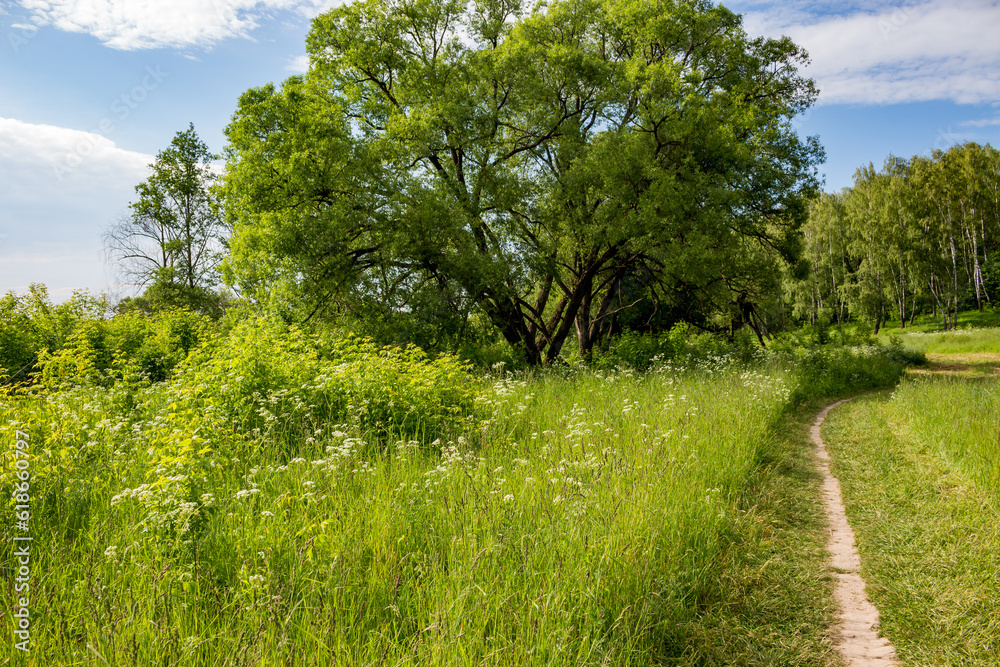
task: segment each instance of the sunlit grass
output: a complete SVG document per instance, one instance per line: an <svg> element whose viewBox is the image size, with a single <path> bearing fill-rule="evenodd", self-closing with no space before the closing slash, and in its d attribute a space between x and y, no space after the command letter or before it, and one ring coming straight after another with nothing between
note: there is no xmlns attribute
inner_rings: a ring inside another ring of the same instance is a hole
<svg viewBox="0 0 1000 667"><path fill-rule="evenodd" d="M946 462L948 466L961 472L984 491L1000 500L1000 385L994 380L972 380L948 377L921 377L901 382L888 406L888 413L895 421L900 432Z"/></svg>
<svg viewBox="0 0 1000 667"><path fill-rule="evenodd" d="M867 591L881 615L881 632L894 642L902 665L996 665L1000 649L1000 582L995 575L1000 569L1000 497L997 470L998 397L994 383L949 377L904 380L891 396L886 393L859 398L832 412L823 433L834 462L833 470L843 487L848 516L857 536Z"/></svg>
<svg viewBox="0 0 1000 667"><path fill-rule="evenodd" d="M959 354L1000 353L1000 328L971 328L942 332L928 333L912 332L899 336L902 343L907 347L931 354Z"/></svg>
<svg viewBox="0 0 1000 667"><path fill-rule="evenodd" d="M375 444L345 425L322 429L290 459L263 439L212 471L202 489L203 519L185 529L156 529L145 506L124 491L135 489L155 460L144 450L139 428L125 418L102 419L110 394L72 391L53 401L7 402L3 417L43 437L41 424L51 419L66 448L37 456L33 525L36 532L35 655L69 663L99 656L111 664L213 664L222 655L233 664L278 660L297 664L443 664L520 661L535 664L638 664L683 654L685 638L676 630L692 616L698 598L710 589L721 537L788 397L782 375L721 370L716 373L596 374L499 379L483 391L483 421L453 440Z"/></svg>

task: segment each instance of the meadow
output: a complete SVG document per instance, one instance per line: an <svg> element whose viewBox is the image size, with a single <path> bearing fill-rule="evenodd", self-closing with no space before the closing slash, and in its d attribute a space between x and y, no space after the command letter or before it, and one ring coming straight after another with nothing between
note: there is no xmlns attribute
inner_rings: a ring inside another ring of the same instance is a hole
<svg viewBox="0 0 1000 667"><path fill-rule="evenodd" d="M927 369L909 373L894 390L877 392L856 399L830 414L824 434L834 462L834 473L841 480L849 519L856 533L869 595L881 614L881 631L894 642L902 665L995 665L1000 654L1000 558L1000 435L1000 391L996 378L1000 365L1000 336L997 329L918 333L901 337L905 344L923 347L933 361Z"/></svg>
<svg viewBox="0 0 1000 667"><path fill-rule="evenodd" d="M1000 328L992 328L980 329L967 328L943 332L938 331L924 332L915 331L899 336L901 343L905 342L905 346L929 354L997 354L1000 349Z"/></svg>
<svg viewBox="0 0 1000 667"><path fill-rule="evenodd" d="M656 360L647 371L562 366L542 372L475 371L453 356L429 357L416 349L382 348L362 339L317 337L253 319L204 338L158 383L124 357L106 371L95 371L93 346L79 345L45 365L46 383L7 392L0 404L5 526L15 526L16 431L29 435L32 656L35 664L185 665L480 664L582 665L685 664L829 664L829 599L812 592L825 586L820 558L822 525L803 498L787 498L804 513L792 518L775 498L793 482L778 480L803 453L783 436L795 407L823 395L894 384L904 369L896 351L874 346L763 354L745 361L712 353ZM3 545L3 607L14 608L14 542ZM812 489L808 472L793 483ZM789 623L789 609L799 610L801 622ZM792 583L774 580L794 572Z"/></svg>

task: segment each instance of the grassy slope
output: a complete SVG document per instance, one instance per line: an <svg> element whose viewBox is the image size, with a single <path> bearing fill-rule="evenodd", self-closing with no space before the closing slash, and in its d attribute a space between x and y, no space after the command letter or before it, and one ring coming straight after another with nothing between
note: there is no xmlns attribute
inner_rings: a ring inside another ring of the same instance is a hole
<svg viewBox="0 0 1000 667"><path fill-rule="evenodd" d="M888 337L892 335L907 332L933 333L943 331L943 320L939 317L928 315L921 315L916 317L912 326L907 321L907 326L901 330L896 322L890 322L880 332L879 337ZM1000 310L986 308L981 314L978 310L962 311L958 317L958 325L960 329L968 327L973 328L987 328L1000 327Z"/></svg>
<svg viewBox="0 0 1000 667"><path fill-rule="evenodd" d="M913 332L901 335L900 339L904 345L930 354L971 354L994 353L1000 350L1000 328L983 328L981 329L963 329L947 332L925 333Z"/></svg>
<svg viewBox="0 0 1000 667"><path fill-rule="evenodd" d="M402 447L388 460L349 446L343 435L325 432L300 462L289 462L264 447L251 462L235 460L217 472L214 507L199 536L164 542L141 530L142 508L110 499L144 478L143 441L112 435L118 418L95 424L108 413L100 395L77 392L39 410L36 418L59 425L66 448L50 474L62 477L36 503L32 521L39 556L34 562L34 658L50 665L83 664L250 665L377 664L534 664L836 665L826 634L833 602L822 565L822 521L815 503L817 482L802 448L807 409L776 440L771 430L781 403L768 376L726 373L715 377L587 378L509 384L499 390L494 421L475 448L459 444L452 454ZM46 466L39 451L34 471Z"/></svg>
<svg viewBox="0 0 1000 667"><path fill-rule="evenodd" d="M857 535L869 596L880 610L884 634L894 641L903 665L996 665L1000 652L1000 508L992 491L977 485L967 474L968 469L943 441L930 442L898 406L894 406L887 392L859 398L830 414L824 433L834 460L834 471L843 485L848 516ZM942 398L940 388L963 381L934 377L918 389L908 388L913 407L926 406ZM962 416L951 408L950 419Z"/></svg>
<svg viewBox="0 0 1000 667"><path fill-rule="evenodd" d="M891 323L880 332L878 338L885 343L898 336L905 346L930 354L962 354L992 352L1000 352L1000 311L988 309L982 313L973 310L959 313L959 329L945 332L940 318L924 315L916 318L914 325L901 329Z"/></svg>

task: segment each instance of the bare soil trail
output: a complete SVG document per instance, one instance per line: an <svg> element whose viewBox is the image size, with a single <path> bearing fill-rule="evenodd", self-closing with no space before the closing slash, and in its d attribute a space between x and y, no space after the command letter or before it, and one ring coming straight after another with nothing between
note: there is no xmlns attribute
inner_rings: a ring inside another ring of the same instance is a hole
<svg viewBox="0 0 1000 667"><path fill-rule="evenodd" d="M840 607L837 648L849 667L872 667L898 665L893 645L886 639L878 635L879 613L867 598L864 582L860 575L860 562L853 531L847 520L839 482L830 472L830 458L820 434L821 426L829 411L847 401L840 401L820 411L810 431L811 438L817 447L817 466L823 477L823 500L830 527L830 536L827 547L831 555L831 567L837 579L835 595Z"/></svg>

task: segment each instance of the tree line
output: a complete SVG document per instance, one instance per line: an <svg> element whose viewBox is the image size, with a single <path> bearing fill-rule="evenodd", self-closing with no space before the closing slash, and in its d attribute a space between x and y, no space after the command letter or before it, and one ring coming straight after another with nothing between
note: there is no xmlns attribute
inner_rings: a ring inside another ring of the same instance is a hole
<svg viewBox="0 0 1000 667"><path fill-rule="evenodd" d="M614 335L629 331L663 332L679 323L731 337L748 328L763 346L773 333L798 323L901 322L929 310L954 327L959 309L990 304L997 295L996 253L1000 250L997 150L975 144L859 170L853 187L838 194L820 194L817 167L824 158L818 139L798 137L790 121L816 101L815 83L799 74L808 54L791 41L747 36L740 15L703 0L560 0L543 4L513 0L360 0L316 17L307 41L309 72L244 92L238 103L221 157L210 153L190 126L160 153L129 212L107 234L107 247L131 282L146 288L141 296L125 300L120 309L150 312L176 305L219 316L233 296L284 322L350 329L386 342L452 350L501 343L530 365L552 363L570 348L586 359Z"/></svg>
<svg viewBox="0 0 1000 667"><path fill-rule="evenodd" d="M871 164L856 171L853 186L835 194L822 194L811 204L808 221L803 228L804 254L811 268L806 278L785 281L794 316L811 322L841 323L852 317L872 323L876 332L892 320L904 328L917 314L930 313L941 317L945 330L956 327L960 310L974 308L981 311L1000 296L1000 152L991 146L970 143L908 159L890 156L879 171Z"/></svg>

